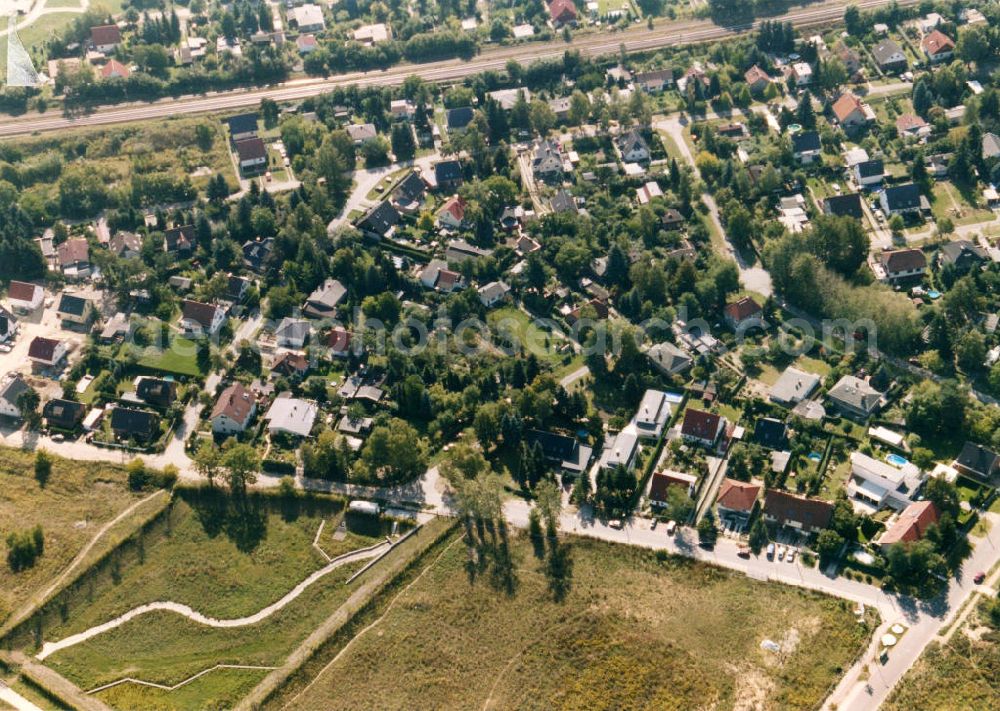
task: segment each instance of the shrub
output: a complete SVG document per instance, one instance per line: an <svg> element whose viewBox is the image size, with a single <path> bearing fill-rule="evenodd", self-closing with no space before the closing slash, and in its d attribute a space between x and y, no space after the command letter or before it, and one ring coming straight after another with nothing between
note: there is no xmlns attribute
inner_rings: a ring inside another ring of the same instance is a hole
<svg viewBox="0 0 1000 711"><path fill-rule="evenodd" d="M16 573L32 567L44 551L44 534L41 526L36 526L34 529L10 533L7 538L8 551L7 558L8 565L12 571Z"/></svg>

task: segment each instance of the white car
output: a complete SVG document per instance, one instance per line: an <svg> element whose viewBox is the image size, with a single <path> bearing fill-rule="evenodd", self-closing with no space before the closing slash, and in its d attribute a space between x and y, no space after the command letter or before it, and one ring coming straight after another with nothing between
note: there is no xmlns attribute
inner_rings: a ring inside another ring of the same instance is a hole
<svg viewBox="0 0 1000 711"><path fill-rule="evenodd" d="M792 563L794 563L796 556L796 549L790 549L787 556L787 562Z"/></svg>
<svg viewBox="0 0 1000 711"><path fill-rule="evenodd" d="M784 546L780 546L778 550L778 552L777 556L779 561L783 560L786 552L786 547Z"/></svg>

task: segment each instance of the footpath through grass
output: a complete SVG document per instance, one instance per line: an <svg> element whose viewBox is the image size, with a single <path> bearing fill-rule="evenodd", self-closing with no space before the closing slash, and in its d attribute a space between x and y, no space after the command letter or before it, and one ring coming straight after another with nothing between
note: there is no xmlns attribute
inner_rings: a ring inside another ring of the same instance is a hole
<svg viewBox="0 0 1000 711"><path fill-rule="evenodd" d="M61 572L105 524L140 497L128 491L124 469L106 463L71 461L53 457L53 471L43 486L34 476L34 453L0 447L0 530L5 538L9 532L27 530L41 524L44 532L44 551L31 568L14 573L4 561L0 561L0 623L4 622L23 602L40 591Z"/></svg>
<svg viewBox="0 0 1000 711"><path fill-rule="evenodd" d="M541 566L523 537L511 545L516 564L516 591L510 596L494 589L484 577L470 584L467 550L460 542L452 546L410 587L402 591L383 620L357 639L337 661L330 663L288 709L337 709L480 708L487 704L494 709L747 708L813 709L866 643L869 633L856 622L849 603L784 586L754 581L747 577L684 559L658 560L652 552L585 539L572 539L573 586L565 602L553 602ZM762 651L759 644L766 638L781 644L781 653Z"/></svg>

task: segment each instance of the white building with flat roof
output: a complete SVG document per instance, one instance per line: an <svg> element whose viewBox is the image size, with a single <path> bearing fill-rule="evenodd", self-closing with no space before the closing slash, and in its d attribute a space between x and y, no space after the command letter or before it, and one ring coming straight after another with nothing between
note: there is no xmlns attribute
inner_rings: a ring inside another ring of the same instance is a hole
<svg viewBox="0 0 1000 711"><path fill-rule="evenodd" d="M638 409L633 419L634 426L639 437L659 439L671 417L672 409L664 392L650 389L646 391Z"/></svg>
<svg viewBox="0 0 1000 711"><path fill-rule="evenodd" d="M850 455L851 467L851 475L847 488L848 496L864 507L878 509L887 507L900 511L913 503L913 498L925 479L925 474L917 467L909 462L897 466L874 458L859 452L855 452Z"/></svg>

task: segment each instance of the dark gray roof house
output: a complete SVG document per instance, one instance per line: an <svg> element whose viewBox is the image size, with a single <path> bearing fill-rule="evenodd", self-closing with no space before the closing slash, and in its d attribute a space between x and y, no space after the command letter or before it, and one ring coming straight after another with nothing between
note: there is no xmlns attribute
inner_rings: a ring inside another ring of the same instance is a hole
<svg viewBox="0 0 1000 711"><path fill-rule="evenodd" d="M559 179L563 173L563 162L560 145L555 141L544 140L540 142L535 149L532 160L532 168L534 175L544 180Z"/></svg>
<svg viewBox="0 0 1000 711"><path fill-rule="evenodd" d="M819 133L815 131L803 131L792 136L792 144L793 152L797 154L812 151L819 151L821 148Z"/></svg>
<svg viewBox="0 0 1000 711"><path fill-rule="evenodd" d="M897 43L891 39L887 38L882 40L873 47L871 51L876 63L882 71L891 73L903 71L907 68L907 61L904 53Z"/></svg>
<svg viewBox="0 0 1000 711"><path fill-rule="evenodd" d="M847 216L860 219L864 216L860 193L855 193L831 196L823 200L823 209L826 214L837 216Z"/></svg>
<svg viewBox="0 0 1000 711"><path fill-rule="evenodd" d="M942 246L938 255L939 263L943 266L948 265L961 272L965 272L987 260L988 256L987 252L974 242L965 239L948 242Z"/></svg>
<svg viewBox="0 0 1000 711"><path fill-rule="evenodd" d="M449 130L458 130L466 128L474 117L474 109L469 106L446 110L446 125Z"/></svg>
<svg viewBox="0 0 1000 711"><path fill-rule="evenodd" d="M310 294L303 307L302 312L304 316L315 318L331 318L336 314L337 308L347 292L346 288L336 279L328 278Z"/></svg>
<svg viewBox="0 0 1000 711"><path fill-rule="evenodd" d="M966 441L959 455L954 462L955 468L964 473L972 475L982 479L989 479L1000 465L1000 457L992 451L980 445Z"/></svg>
<svg viewBox="0 0 1000 711"><path fill-rule="evenodd" d="M550 207L554 213L575 213L578 211L575 199L565 190L560 190L550 199Z"/></svg>
<svg viewBox="0 0 1000 711"><path fill-rule="evenodd" d="M388 201L383 201L373 207L356 223L356 227L367 236L381 238L389 234L400 219L400 215Z"/></svg>

